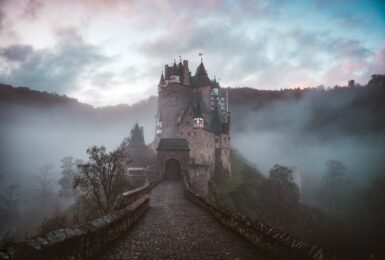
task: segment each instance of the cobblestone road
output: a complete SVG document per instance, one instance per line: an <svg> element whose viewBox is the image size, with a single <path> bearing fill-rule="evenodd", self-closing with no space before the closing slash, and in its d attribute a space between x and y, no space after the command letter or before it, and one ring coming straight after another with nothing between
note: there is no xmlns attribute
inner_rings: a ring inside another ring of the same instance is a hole
<svg viewBox="0 0 385 260"><path fill-rule="evenodd" d="M180 181L175 181L165 180L152 190L150 197L150 207L141 220L135 225L113 245L108 249L102 252L97 259L101 260L114 259L269 259L248 242L239 236L215 221L208 212L200 208L191 202L184 196Z"/></svg>

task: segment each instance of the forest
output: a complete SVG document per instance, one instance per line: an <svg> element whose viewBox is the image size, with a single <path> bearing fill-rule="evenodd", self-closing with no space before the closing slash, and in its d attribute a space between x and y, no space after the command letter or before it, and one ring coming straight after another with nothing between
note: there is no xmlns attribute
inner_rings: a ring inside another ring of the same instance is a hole
<svg viewBox="0 0 385 260"><path fill-rule="evenodd" d="M385 166L383 162L385 143L385 79L373 77L366 86L350 86L320 87L304 89L260 90L249 88L229 88L229 105L232 115L231 134L233 175L227 180L212 180L212 196L221 205L267 222L285 231L342 255L359 258L374 253L382 255L381 243L385 238L384 218ZM154 135L154 116L156 112L156 98L152 97L136 104L97 108L84 104L65 96L4 85L0 85L0 119L1 147L0 184L1 188L0 209L1 233L3 244L12 243L61 226L83 221L107 212L111 203L92 201L99 204L103 212L96 212L85 204L95 198L88 197L87 179L82 178L90 165L99 159L115 155L119 157L119 148L123 139L127 137L132 126L137 122L144 126L146 143L150 143ZM107 196L111 202L121 188L114 187L113 192Z"/></svg>

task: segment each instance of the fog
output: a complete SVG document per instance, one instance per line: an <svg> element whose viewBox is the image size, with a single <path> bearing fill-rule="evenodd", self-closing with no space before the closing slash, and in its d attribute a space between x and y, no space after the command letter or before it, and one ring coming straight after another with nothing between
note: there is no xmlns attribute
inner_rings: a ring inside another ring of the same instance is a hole
<svg viewBox="0 0 385 260"><path fill-rule="evenodd" d="M292 167L301 190L301 202L321 207L317 192L326 169L326 161L332 159L341 161L347 168L346 175L353 187L366 187L373 177L385 173L383 158L385 143L384 127L385 115L382 102L373 101L380 105L380 110L365 103L356 105L361 95L359 90L337 94L330 91L311 91L298 98L283 98L270 100L261 106L254 100L247 102L230 100L230 108L232 112L231 145L238 150L265 175L276 164ZM0 185L4 196L6 188L13 183L19 186L16 197L18 212L12 220L14 224L19 221L18 228L31 234L47 214L52 215L68 206L71 202L58 197L57 192L59 188L57 182L61 174L60 160L68 155L78 159L87 160L86 149L93 145L104 145L109 150L116 148L130 132L132 126L137 122L144 127L146 143L150 143L154 136L154 116L156 112L156 97L131 106L121 106L96 109L77 105L57 106L35 106L3 105L0 114L1 147L0 152ZM44 166L48 164L54 166L50 172L51 202L47 204L49 209L43 212L38 194L39 190L38 179ZM7 231L12 224L8 224L7 229L3 226L1 232Z"/></svg>
<svg viewBox="0 0 385 260"><path fill-rule="evenodd" d="M125 137L129 136L131 129L137 121L144 127L145 139L147 143L151 142L153 137L154 119L156 104L153 98L146 101L130 107L126 106L112 108L92 109L77 106L73 107L65 106L25 106L13 105L2 106L0 117L1 148L0 153L0 191L1 200L0 207L1 219L10 219L1 225L0 234L4 236L4 232L11 232L11 236L15 235L17 239L21 239L25 236L33 235L45 217L51 217L68 207L73 201L58 197L59 186L58 181L61 176L60 160L67 156L87 161L86 149L94 145L105 146L109 151L119 146ZM43 168L48 166L47 182L49 186L46 192L47 202L43 209L41 192L42 193ZM12 196L9 200L10 189L13 185L17 187Z"/></svg>
<svg viewBox="0 0 385 260"><path fill-rule="evenodd" d="M238 150L264 174L268 175L269 170L276 164L285 165L294 169L294 174L299 176L298 183L301 189L301 198L302 202L313 204L316 196L316 191L325 173L327 161L331 159L341 161L346 167L346 178L356 186L364 187L376 176L385 174L385 164L383 160L385 152L385 134L382 129L385 121L385 112L382 106L376 107L377 100L370 100L374 104L356 105L363 100L361 90L342 93L328 93L322 90L309 91L299 98L278 99L267 104L261 108L255 109L249 104L243 105L233 104L232 146ZM240 118L233 118L236 114Z"/></svg>
<svg viewBox="0 0 385 260"><path fill-rule="evenodd" d="M86 149L93 145L103 145L109 150L117 148L125 137L129 136L131 128L137 121L145 128L145 139L147 143L151 142L154 134L154 119L155 109L153 99L131 108L127 107L118 108L113 113L109 113L100 108L85 112L66 107L56 107L50 108L13 106L2 110L3 117L0 130L2 146L1 151L4 170L1 171L2 176L10 174L10 179L14 175L21 175L28 174L35 169L47 163L51 163L58 167L61 159L67 156L86 160Z"/></svg>

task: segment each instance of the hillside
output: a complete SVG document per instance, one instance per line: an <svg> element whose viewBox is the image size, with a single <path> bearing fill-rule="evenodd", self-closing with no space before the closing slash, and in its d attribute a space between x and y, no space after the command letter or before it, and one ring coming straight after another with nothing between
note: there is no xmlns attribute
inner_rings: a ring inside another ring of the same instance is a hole
<svg viewBox="0 0 385 260"><path fill-rule="evenodd" d="M291 89L271 91L248 88L230 88L229 93L229 105L231 113L231 145L241 154L232 158L233 176L227 182L217 184L215 195L220 203L229 208L263 220L286 231L339 252L345 252L344 247L353 247L358 249L350 252L365 254L372 248L381 248L372 244L374 236L383 237L383 226L372 213L379 212L378 207L369 208L367 195L377 177L384 177L385 169L383 154L385 143L385 83L383 78L374 78L365 86L306 89ZM105 145L109 149L116 147L129 133L132 126L137 122L144 126L146 143L152 142L154 134L154 118L158 101L155 96L135 104L96 108L65 96L4 85L0 85L0 118L1 150L0 180L2 185L17 182L23 190L31 189L31 179L45 163L52 163L56 166L54 174L61 172L58 164L63 157L70 155L76 158L84 159L86 149L92 145ZM294 169L300 185L300 203L276 214L271 206L269 192L265 190L268 172L277 163ZM346 167L346 174L336 210L330 217L320 192L325 172L325 163L331 159L340 160ZM367 243L357 245L357 238L363 234L366 238ZM384 202L373 199L373 206ZM341 238L345 243L336 243ZM30 221L39 221L32 217Z"/></svg>
<svg viewBox="0 0 385 260"><path fill-rule="evenodd" d="M369 132L381 133L385 131L385 102L383 102L385 95L385 77L371 79L366 86L344 87L335 87L331 89L318 88L300 89L286 89L278 91L260 90L248 88L240 88L230 89L229 94L229 102L230 110L233 115L234 124L232 125L235 130L247 130L251 128L267 129L274 127L285 125L290 127L297 123L300 124L301 130L308 131L314 131L318 134L327 134L333 131L340 131L360 135ZM249 113L253 111L263 111L271 114L263 118L263 123L244 115L245 112ZM307 120L304 122L298 122L303 119ZM293 116L302 116L302 118L297 118Z"/></svg>
<svg viewBox="0 0 385 260"><path fill-rule="evenodd" d="M341 255L346 253L342 245L341 241L345 241L348 246L352 246L351 234L348 230L346 224L325 214L320 210L314 207L301 203L287 203L277 206L271 188L269 179L261 173L237 151L231 150L232 176L224 181L212 179L210 183L210 195L215 202L222 207L232 211L238 212L257 220L270 225L280 230L291 234L303 240L320 246Z"/></svg>

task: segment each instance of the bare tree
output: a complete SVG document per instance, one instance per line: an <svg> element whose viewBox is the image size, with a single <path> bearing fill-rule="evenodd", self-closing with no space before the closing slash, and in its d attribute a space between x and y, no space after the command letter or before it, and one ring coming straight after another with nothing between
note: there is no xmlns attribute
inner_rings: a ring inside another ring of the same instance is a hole
<svg viewBox="0 0 385 260"><path fill-rule="evenodd" d="M59 180L59 182L58 182L60 186L59 195L66 198L77 198L79 194L79 190L78 188L74 188L74 181L77 175L78 177L79 175L79 169L77 166L84 162L80 161L82 160L76 160L72 157L71 156L67 156L61 160L62 165L60 167L62 170L62 176Z"/></svg>
<svg viewBox="0 0 385 260"><path fill-rule="evenodd" d="M106 152L106 148L102 146L100 147L94 146L86 150L89 156L89 162L79 165L80 172L78 177L75 182L75 187L79 185L81 189L82 195L93 207L96 211L98 216L108 213L112 208L116 193L117 186L119 186L119 179L125 172L128 162L129 164L128 156L124 150L119 148L110 152Z"/></svg>
<svg viewBox="0 0 385 260"><path fill-rule="evenodd" d="M9 226L5 225L12 220L17 215L18 193L19 187L16 183L11 183L6 186L2 191L1 195L0 196L0 220L4 225L1 229L0 227L0 232L5 231L2 229L9 228Z"/></svg>
<svg viewBox="0 0 385 260"><path fill-rule="evenodd" d="M36 190L38 191L39 195L41 198L41 202L42 210L43 214L46 214L47 209L47 205L48 197L53 194L51 194L53 181L52 171L55 167L51 164L47 163L40 168L38 169L39 173L39 174L35 176L35 181L37 185Z"/></svg>
<svg viewBox="0 0 385 260"><path fill-rule="evenodd" d="M17 192L19 189L19 185L14 183L12 183L8 185L5 190L3 203L6 209L7 207L8 211L12 211L15 210L18 201L17 196Z"/></svg>

